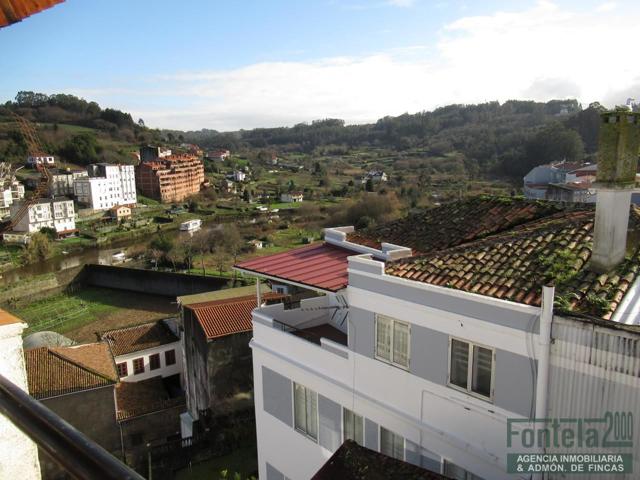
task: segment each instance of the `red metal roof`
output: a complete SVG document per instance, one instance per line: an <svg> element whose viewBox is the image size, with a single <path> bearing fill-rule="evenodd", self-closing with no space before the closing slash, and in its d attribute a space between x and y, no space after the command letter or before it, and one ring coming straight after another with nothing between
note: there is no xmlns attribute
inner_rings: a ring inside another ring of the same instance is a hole
<svg viewBox="0 0 640 480"><path fill-rule="evenodd" d="M270 277L298 283L304 285L334 292L345 288L348 283L348 257L358 253L325 243L319 243L277 254L260 257L239 263L235 266L240 269L261 274Z"/></svg>
<svg viewBox="0 0 640 480"><path fill-rule="evenodd" d="M193 304L183 307L187 309L191 310L203 329L207 339L213 339L237 333L247 332L252 330L252 312L257 306L256 295L246 296ZM272 293L267 293L262 296L263 300L272 300L283 298L284 295Z"/></svg>

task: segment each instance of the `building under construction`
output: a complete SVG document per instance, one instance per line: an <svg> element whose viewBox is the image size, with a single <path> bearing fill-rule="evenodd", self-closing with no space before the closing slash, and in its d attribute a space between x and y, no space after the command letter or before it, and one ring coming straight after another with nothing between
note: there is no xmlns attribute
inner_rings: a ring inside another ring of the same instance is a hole
<svg viewBox="0 0 640 480"><path fill-rule="evenodd" d="M179 202L192 195L196 194L200 191L205 179L204 172L204 165L200 159L191 155L171 155L166 157L159 157L155 159L141 162L136 169L136 186L140 194L164 203Z"/></svg>

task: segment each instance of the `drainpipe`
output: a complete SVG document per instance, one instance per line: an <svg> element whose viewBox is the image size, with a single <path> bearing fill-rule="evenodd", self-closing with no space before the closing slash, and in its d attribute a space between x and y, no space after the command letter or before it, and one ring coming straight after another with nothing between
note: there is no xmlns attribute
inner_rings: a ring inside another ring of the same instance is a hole
<svg viewBox="0 0 640 480"><path fill-rule="evenodd" d="M260 281L259 277L256 277L256 294L257 304L257 308L260 308L261 304L261 296L260 285Z"/></svg>
<svg viewBox="0 0 640 480"><path fill-rule="evenodd" d="M538 340L538 367L536 383L535 419L547 418L548 408L548 385L550 362L551 328L552 327L555 286L544 286L543 288ZM532 478L539 479L544 478L544 474L537 474ZM538 453L545 453L546 449L543 445Z"/></svg>

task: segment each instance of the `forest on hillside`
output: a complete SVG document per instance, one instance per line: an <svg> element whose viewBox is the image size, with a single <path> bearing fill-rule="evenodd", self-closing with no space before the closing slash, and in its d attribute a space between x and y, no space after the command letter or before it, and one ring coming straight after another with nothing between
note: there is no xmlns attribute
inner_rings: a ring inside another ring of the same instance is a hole
<svg viewBox="0 0 640 480"><path fill-rule="evenodd" d="M38 124L40 128L49 131L43 135L47 148L69 162L82 164L98 160L109 161L125 158L124 145L130 144L191 142L206 148L224 147L236 151L247 150L283 154L299 153L334 156L345 155L357 149L383 149L399 152L411 152L413 157L437 158L455 154L457 161L462 162L466 175L473 177L478 175L519 178L536 165L563 160L574 161L592 159L597 147L599 114L604 108L596 102L584 108L575 100L555 100L544 103L531 101L490 102L474 105L451 105L434 110L383 118L372 124L348 125L341 119L322 119L289 127L263 128L226 132L204 129L198 131L158 130L147 128L141 118L135 121L130 114L109 108L102 109L98 104L65 94L48 95L31 92L19 92L14 100L4 104L4 108L11 110ZM19 132L9 129L0 140L0 157L12 161L22 157L27 149ZM57 133L59 124L83 127L81 131Z"/></svg>

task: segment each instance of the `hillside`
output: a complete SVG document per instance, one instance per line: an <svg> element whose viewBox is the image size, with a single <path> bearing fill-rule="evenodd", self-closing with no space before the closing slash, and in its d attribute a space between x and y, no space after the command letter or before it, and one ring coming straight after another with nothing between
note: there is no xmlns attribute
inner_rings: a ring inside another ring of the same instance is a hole
<svg viewBox="0 0 640 480"><path fill-rule="evenodd" d="M13 102L8 102L0 107L0 160L18 164L23 162L27 153L27 146L15 123L7 110L17 113L35 124L38 130L38 135L45 151L58 156L62 164L82 165L101 161L117 163L132 163L134 158L130 153L137 150L140 144L154 142L160 140L159 133L145 127L143 121L134 122L130 114L109 108L103 109L95 102L89 102L71 95L59 94L51 95L29 92L19 92Z"/></svg>

